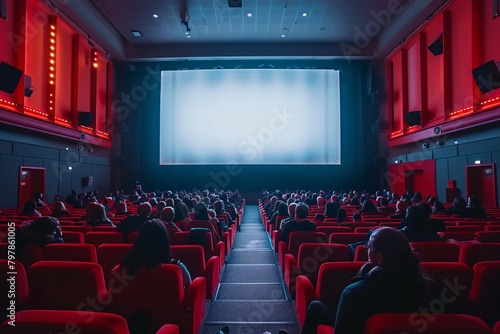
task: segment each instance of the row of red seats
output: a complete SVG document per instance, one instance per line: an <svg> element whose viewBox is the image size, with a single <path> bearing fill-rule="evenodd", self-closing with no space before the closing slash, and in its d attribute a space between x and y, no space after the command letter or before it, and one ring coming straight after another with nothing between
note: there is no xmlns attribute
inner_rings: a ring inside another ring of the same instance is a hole
<svg viewBox="0 0 500 334"><path fill-rule="evenodd" d="M113 279L108 282L108 287L105 283L102 267L96 263L72 261L40 261L25 269L21 262L0 260L1 274L1 285L7 284L7 273L12 271L9 266L14 262L16 274L16 309L19 313L23 308L31 310L60 310L76 311L78 316L90 324L99 316L99 312L113 313L129 320L129 328L139 316L145 321L141 323L141 334L156 334L164 324L171 324L178 327L180 333L191 334L198 333L205 311L205 277L197 277L185 291L183 287L181 271L177 265L167 264L149 269L142 269L136 277L126 275L116 267L113 272ZM21 319L29 323L29 317L21 315ZM2 286L2 292L7 291L8 287Z"/></svg>
<svg viewBox="0 0 500 334"><path fill-rule="evenodd" d="M440 313L463 313L478 316L491 325L500 320L500 287L498 283L500 276L500 261L483 261L478 263L472 268L462 263L440 262L424 262L420 264L424 273L433 278L446 296L439 300L434 301L434 308L439 307ZM300 326L304 323L307 307L312 300L321 300L334 309L338 303L343 290L357 273L363 264L362 262L331 262L320 265L316 288L306 276L299 275L296 280L296 310ZM450 289L450 284L460 289Z"/></svg>

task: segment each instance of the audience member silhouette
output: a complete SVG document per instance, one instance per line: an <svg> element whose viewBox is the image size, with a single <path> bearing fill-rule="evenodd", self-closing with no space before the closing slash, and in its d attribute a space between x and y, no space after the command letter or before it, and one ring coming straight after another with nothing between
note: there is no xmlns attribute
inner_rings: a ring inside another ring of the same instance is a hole
<svg viewBox="0 0 500 334"><path fill-rule="evenodd" d="M160 220L164 223L170 238L176 233L181 231L181 230L173 221L174 215L175 217L175 212L174 208L170 207L166 207L164 208L163 208L160 214Z"/></svg>
<svg viewBox="0 0 500 334"><path fill-rule="evenodd" d="M398 200L396 204L396 210L394 214L389 216L388 218L392 218L403 219L406 217L406 210L408 206L407 202L406 202L403 200Z"/></svg>
<svg viewBox="0 0 500 334"><path fill-rule="evenodd" d="M316 300L310 303L302 330L302 334L315 333L317 325L324 324L334 326L335 334L356 333L363 333L365 322L372 315L378 313L405 312L418 312L419 308L429 305L434 296L433 282L425 278L419 269L419 258L411 249L408 241L402 233L389 227L382 227L373 231L366 246L368 253L369 262L362 267L359 273L345 289L342 293L337 309L333 309L321 301Z"/></svg>
<svg viewBox="0 0 500 334"><path fill-rule="evenodd" d="M146 221L151 220L151 216L152 208L149 202L144 202L139 205L137 209L137 214L133 215L130 215L124 219L119 223L117 227L117 231L122 232L126 241L128 236L131 232L139 231L141 227Z"/></svg>
<svg viewBox="0 0 500 334"><path fill-rule="evenodd" d="M31 201L26 202L21 212L21 215L26 216L36 216L40 217L43 215L36 209L37 207L36 202L33 200L29 200Z"/></svg>
<svg viewBox="0 0 500 334"><path fill-rule="evenodd" d="M103 205L95 202L90 202L87 206L85 216L81 218L85 220L83 225L88 226L94 227L103 226L116 226L108 218Z"/></svg>
<svg viewBox="0 0 500 334"><path fill-rule="evenodd" d="M70 217L71 215L69 211L67 209L65 205L62 201L57 201L54 205L54 207L51 214L52 217L60 218L63 217Z"/></svg>
<svg viewBox="0 0 500 334"><path fill-rule="evenodd" d="M378 212L376 207L374 203L370 199L366 199L363 203L359 211L360 214L365 213L376 213Z"/></svg>
<svg viewBox="0 0 500 334"><path fill-rule="evenodd" d="M488 218L487 214L485 210L481 205L479 199L475 196L471 196L468 198L468 202L466 207L462 209L458 212L459 217L464 218Z"/></svg>
<svg viewBox="0 0 500 334"><path fill-rule="evenodd" d="M285 224L282 231L280 240L288 244L289 236L292 231L316 231L316 224L306 219L309 212L309 207L304 203L299 203L296 208L295 213L295 219Z"/></svg>
<svg viewBox="0 0 500 334"><path fill-rule="evenodd" d="M345 221L347 217L347 213L345 209L341 208L340 207L337 211L337 225L339 225L344 221Z"/></svg>
<svg viewBox="0 0 500 334"><path fill-rule="evenodd" d="M430 215L425 209L420 206L409 206L407 210L406 218L402 221L398 228L398 229L402 231L409 241L413 242L416 241L439 241L440 238L435 229L429 221Z"/></svg>
<svg viewBox="0 0 500 334"><path fill-rule="evenodd" d="M457 216L459 213L459 211L466 207L467 207L467 203L463 197L457 196L453 201L451 206L447 211L446 213L451 216L452 215L456 214Z"/></svg>
<svg viewBox="0 0 500 334"><path fill-rule="evenodd" d="M325 204L325 209L324 214L325 218L337 218L337 212L340 206L338 202L330 202Z"/></svg>

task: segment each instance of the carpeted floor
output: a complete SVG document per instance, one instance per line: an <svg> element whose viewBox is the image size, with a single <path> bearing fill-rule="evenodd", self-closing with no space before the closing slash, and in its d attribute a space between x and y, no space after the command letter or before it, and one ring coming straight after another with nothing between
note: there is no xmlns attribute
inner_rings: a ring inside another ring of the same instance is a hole
<svg viewBox="0 0 500 334"><path fill-rule="evenodd" d="M218 291L214 300L207 303L207 311L204 322L199 334L218 334L222 326L228 325L232 334L261 334L266 331L276 334L283 329L287 330L289 334L298 334L299 332L293 301L288 298L283 282L280 269L277 264L276 254L272 250L270 240L261 223L257 206L247 205L240 230L236 236L234 247L229 254L226 265L223 271Z"/></svg>

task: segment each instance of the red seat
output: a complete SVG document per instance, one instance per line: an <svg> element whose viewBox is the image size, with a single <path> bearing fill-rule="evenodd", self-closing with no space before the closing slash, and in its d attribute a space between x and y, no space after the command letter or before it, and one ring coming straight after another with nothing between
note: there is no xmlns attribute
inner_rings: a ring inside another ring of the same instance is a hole
<svg viewBox="0 0 500 334"><path fill-rule="evenodd" d="M500 260L500 243L471 243L462 245L460 250L459 261L468 265L472 268L477 262L484 261L493 261Z"/></svg>
<svg viewBox="0 0 500 334"><path fill-rule="evenodd" d="M69 244L67 243L84 244L84 234L83 232L75 231L64 231L62 237L63 237L64 243Z"/></svg>
<svg viewBox="0 0 500 334"><path fill-rule="evenodd" d="M219 260L217 256L212 256L207 262L205 259L203 247L199 245L173 245L171 248L171 257L174 259L180 260L187 268L193 280L195 277L204 277L206 280L206 299L213 299L218 286L220 276L219 267Z"/></svg>
<svg viewBox="0 0 500 334"><path fill-rule="evenodd" d="M163 264L152 268L141 268L135 278L127 279L127 283L118 287L112 287L108 290L109 310L124 317L127 321L131 332L137 331L143 334L152 334L159 330L164 324L174 324L179 326L181 334L196 334L200 328L205 310L206 281L203 277L196 277L187 290L183 289L181 270L177 265L169 264Z"/></svg>
<svg viewBox="0 0 500 334"><path fill-rule="evenodd" d="M73 261L90 262L97 263L97 255L95 246L91 244L74 244L58 243L56 244L50 244L46 245L42 248L43 260L56 261Z"/></svg>
<svg viewBox="0 0 500 334"><path fill-rule="evenodd" d="M219 272L221 272L223 268L225 261L225 244L221 241L216 244L215 248L213 247L212 240L211 232L205 232L204 237L200 244L204 250L206 260L210 259L213 256L217 256L219 259ZM176 232L171 239L171 245L187 245L192 244L189 238L190 232L188 231Z"/></svg>
<svg viewBox="0 0 500 334"><path fill-rule="evenodd" d="M329 238L329 235L333 233L346 232L352 232L351 228L347 226L336 226L338 225L332 226L325 225L321 225L317 227L317 232L321 232L325 233Z"/></svg>
<svg viewBox="0 0 500 334"><path fill-rule="evenodd" d="M370 222L372 221L367 222L363 221L364 222L343 222L339 225L342 226L348 227L352 230L350 231L353 232L355 228L360 227L377 227L379 223L375 222Z"/></svg>
<svg viewBox="0 0 500 334"><path fill-rule="evenodd" d="M106 294L106 288L101 266L96 263L69 261L39 261L26 269L30 291L30 304L32 309L71 310L86 310L90 309L94 310L96 306L88 305L89 298L94 301L96 305L102 309L107 301L103 302Z"/></svg>
<svg viewBox="0 0 500 334"><path fill-rule="evenodd" d="M102 244L96 249L97 253L97 259L102 268L105 281L108 287L111 280L113 278L112 273L113 268L117 265L121 264L125 257L130 251L133 245L131 244L123 243L121 244Z"/></svg>
<svg viewBox="0 0 500 334"><path fill-rule="evenodd" d="M440 232L442 241L448 241L449 239L453 239L459 241L473 240L474 238L474 232L466 231L456 231L458 232L450 231L446 231L444 232Z"/></svg>
<svg viewBox="0 0 500 334"><path fill-rule="evenodd" d="M439 307L444 307L446 313L468 313L472 312L471 303L469 296L472 284L474 273L471 267L459 262L421 262L420 267L425 276L434 280L441 294L440 296L442 303Z"/></svg>
<svg viewBox="0 0 500 334"><path fill-rule="evenodd" d="M332 243L338 243L347 245L362 241L367 241L368 237L366 233L356 233L353 232L349 233L332 233L329 237L329 242Z"/></svg>
<svg viewBox="0 0 500 334"><path fill-rule="evenodd" d="M298 275L296 279L296 309L299 325L302 326L304 322L307 309L311 301L316 300L321 300L333 309L335 309L340 299L343 289L350 284L351 279L356 276L363 263L361 262L329 262L321 265L319 270L317 284L315 289L307 277Z"/></svg>
<svg viewBox="0 0 500 334"><path fill-rule="evenodd" d="M307 276L315 288L316 285L320 265L326 262L330 262L349 261L349 250L347 246L343 244L319 243L302 243L299 248L297 260L291 253L285 254L284 264L285 268L284 271L285 282L289 291L293 296L295 295L296 281L296 277L299 275Z"/></svg>
<svg viewBox="0 0 500 334"><path fill-rule="evenodd" d="M122 233L120 232L102 232L90 231L92 232L87 232L84 236L85 243L89 244L93 244L96 248L97 247L102 244L107 243L124 243L124 238Z"/></svg>
<svg viewBox="0 0 500 334"><path fill-rule="evenodd" d="M460 226L446 226L446 232L472 232L483 231L484 229L483 225L462 225Z"/></svg>
<svg viewBox="0 0 500 334"><path fill-rule="evenodd" d="M364 245L358 245L355 250L354 259L354 261L358 261L367 262L368 260L368 254L366 249Z"/></svg>
<svg viewBox="0 0 500 334"><path fill-rule="evenodd" d="M124 318L118 315L109 313L71 310L26 310L15 313L15 326L10 326L6 320L0 327L0 332L7 334L28 334L67 333L106 334L128 334L129 332L127 324ZM164 332L167 333L176 333L174 332Z"/></svg>
<svg viewBox="0 0 500 334"><path fill-rule="evenodd" d="M280 241L278 245L278 257L279 263L284 273L284 260L285 254L290 253L297 259L299 248L302 243L326 243L327 239L326 234L321 232L305 231L292 231L289 236L289 241L287 245L284 241Z"/></svg>
<svg viewBox="0 0 500 334"><path fill-rule="evenodd" d="M414 252L418 254L421 262L457 262L459 257L460 248L456 244L445 242L410 242L410 245Z"/></svg>
<svg viewBox="0 0 500 334"><path fill-rule="evenodd" d="M474 316L462 314L428 313L430 314L418 313L383 313L372 315L366 322L363 334L399 334L403 333L410 334L441 334L445 333L464 334L493 334L493 330L482 320Z"/></svg>
<svg viewBox="0 0 500 334"><path fill-rule="evenodd" d="M66 231L73 231L85 233L93 231L91 230L93 229L89 226L73 225L65 225L61 227L63 234L63 239L64 237L64 233L65 235Z"/></svg>
<svg viewBox="0 0 500 334"><path fill-rule="evenodd" d="M479 231L474 233L475 237L475 239L481 242L486 243L500 243L500 231Z"/></svg>
<svg viewBox="0 0 500 334"><path fill-rule="evenodd" d="M483 261L475 264L473 268L474 276L470 293L470 297L475 307L479 311L479 315L491 326L496 322L500 321L500 261Z"/></svg>

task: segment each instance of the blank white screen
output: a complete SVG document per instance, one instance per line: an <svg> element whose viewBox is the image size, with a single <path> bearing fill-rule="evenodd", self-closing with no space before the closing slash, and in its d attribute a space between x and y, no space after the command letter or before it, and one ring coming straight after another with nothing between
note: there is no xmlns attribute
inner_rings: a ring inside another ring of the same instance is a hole
<svg viewBox="0 0 500 334"><path fill-rule="evenodd" d="M334 70L300 69L219 69L211 70L161 71L160 131L160 164L340 164L340 105L339 72Z"/></svg>

